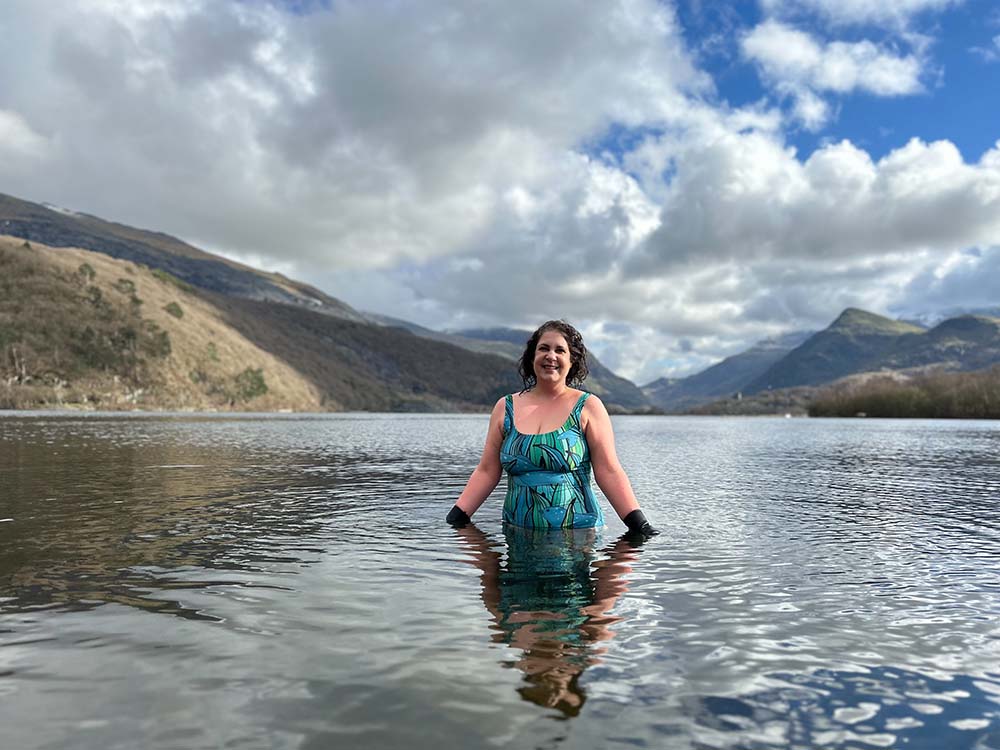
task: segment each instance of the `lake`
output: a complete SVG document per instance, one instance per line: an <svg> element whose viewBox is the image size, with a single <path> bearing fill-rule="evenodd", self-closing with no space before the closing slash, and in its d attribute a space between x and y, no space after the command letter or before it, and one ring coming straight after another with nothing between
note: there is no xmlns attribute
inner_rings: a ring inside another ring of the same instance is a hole
<svg viewBox="0 0 1000 750"><path fill-rule="evenodd" d="M615 417L618 450L648 517L664 533L636 546L608 506L606 529L543 533L502 529L499 515L505 479L466 529L451 529L443 520L481 453L487 417L359 414L210 416L7 413L0 415L0 724L4 748L605 748L1000 748L1000 424L995 422Z"/></svg>

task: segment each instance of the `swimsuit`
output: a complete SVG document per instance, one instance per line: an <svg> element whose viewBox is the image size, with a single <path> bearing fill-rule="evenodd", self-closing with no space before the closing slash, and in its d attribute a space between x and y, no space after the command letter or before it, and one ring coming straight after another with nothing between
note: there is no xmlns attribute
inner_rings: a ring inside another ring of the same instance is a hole
<svg viewBox="0 0 1000 750"><path fill-rule="evenodd" d="M506 397L503 440L500 455L501 465L508 473L508 485L503 511L504 522L523 527L550 528L583 528L603 525L603 515L592 489L590 480L591 466L588 445L580 424L580 414L589 393L583 393L562 427L546 433L536 434L522 434L515 427L512 395Z"/></svg>

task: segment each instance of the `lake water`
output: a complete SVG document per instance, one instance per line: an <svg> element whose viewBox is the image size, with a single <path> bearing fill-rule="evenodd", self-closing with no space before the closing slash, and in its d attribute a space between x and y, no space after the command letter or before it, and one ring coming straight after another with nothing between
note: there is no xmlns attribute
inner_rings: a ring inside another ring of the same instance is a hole
<svg viewBox="0 0 1000 750"><path fill-rule="evenodd" d="M466 529L454 530L442 521L480 455L485 416L346 415L225 417L21 414L0 415L0 742L3 748L609 748L1000 748L1000 424L971 422L615 417L619 453L649 517L664 533L639 547L626 542L611 508L606 529L560 533L505 532L499 521L503 484Z"/></svg>

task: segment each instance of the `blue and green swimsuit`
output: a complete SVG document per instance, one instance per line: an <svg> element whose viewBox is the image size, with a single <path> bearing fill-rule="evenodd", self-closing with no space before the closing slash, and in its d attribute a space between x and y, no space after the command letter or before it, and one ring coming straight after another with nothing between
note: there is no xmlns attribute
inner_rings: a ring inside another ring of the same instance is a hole
<svg viewBox="0 0 1000 750"><path fill-rule="evenodd" d="M512 395L507 395L503 428L504 434L500 455L501 464L508 474L508 485L503 511L503 521L521 527L550 528L586 528L604 525L603 516L591 486L591 465L588 445L580 423L580 415L589 393L583 393L564 424L556 430L539 434L522 434L515 427Z"/></svg>

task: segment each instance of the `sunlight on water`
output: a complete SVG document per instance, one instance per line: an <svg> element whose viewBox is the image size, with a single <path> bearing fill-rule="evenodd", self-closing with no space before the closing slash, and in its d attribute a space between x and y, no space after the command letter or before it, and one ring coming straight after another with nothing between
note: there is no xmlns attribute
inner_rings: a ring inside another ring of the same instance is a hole
<svg viewBox="0 0 1000 750"><path fill-rule="evenodd" d="M1000 426L990 423L616 417L619 451L648 515L665 532L640 547L628 542L609 508L607 529L544 533L500 527L503 484L466 529L450 529L442 520L479 456L486 417L394 415L196 417L0 415L0 716L5 748L64 748L586 747L757 748L1000 748Z"/></svg>

